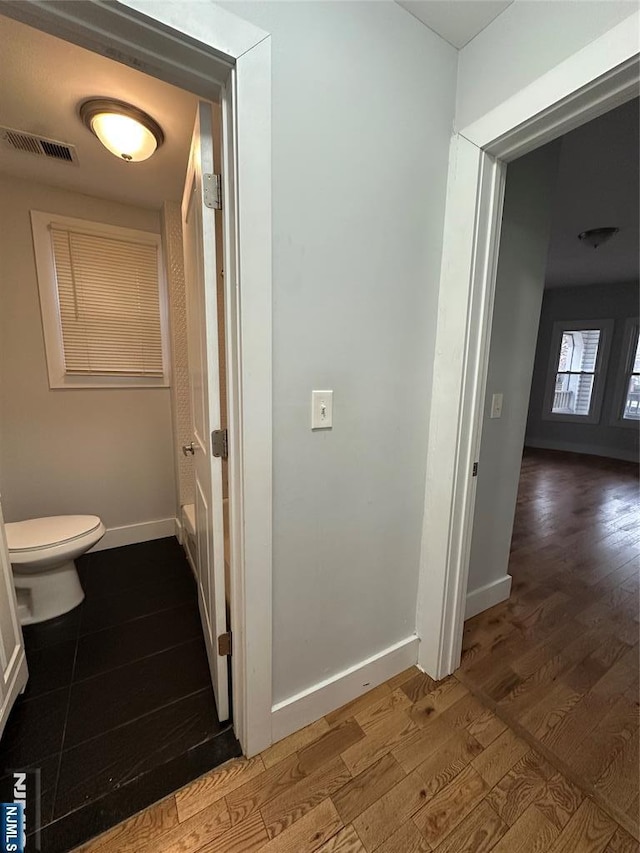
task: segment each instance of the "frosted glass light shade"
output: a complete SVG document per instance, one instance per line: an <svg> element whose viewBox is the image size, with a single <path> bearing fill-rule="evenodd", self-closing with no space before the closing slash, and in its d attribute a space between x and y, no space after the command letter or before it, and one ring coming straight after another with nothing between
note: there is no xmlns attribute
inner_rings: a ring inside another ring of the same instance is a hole
<svg viewBox="0 0 640 853"><path fill-rule="evenodd" d="M128 162L139 162L148 159L162 143L164 138L161 128L151 117L136 108L122 102L105 99L97 99L83 103L80 109L80 115L83 121L107 149L116 156Z"/></svg>
<svg viewBox="0 0 640 853"><path fill-rule="evenodd" d="M112 113L100 113L93 118L91 124L92 129L104 146L116 156L128 161L138 162L148 159L155 151L157 147L156 139L151 132L136 120L125 116Z"/></svg>

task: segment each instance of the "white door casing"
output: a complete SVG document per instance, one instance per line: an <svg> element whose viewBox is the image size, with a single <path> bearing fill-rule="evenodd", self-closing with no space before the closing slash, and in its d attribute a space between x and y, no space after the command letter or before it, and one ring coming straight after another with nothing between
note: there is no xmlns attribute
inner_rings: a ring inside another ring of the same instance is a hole
<svg viewBox="0 0 640 853"><path fill-rule="evenodd" d="M227 658L218 654L218 636L226 631L222 459L212 455L211 434L222 426L219 375L215 210L205 204L203 183L206 175L214 175L213 130L212 108L207 102L199 102L193 135L182 204L182 215L189 357L189 373L193 434L198 597L203 629L219 720L226 720L229 716L229 691Z"/></svg>
<svg viewBox="0 0 640 853"><path fill-rule="evenodd" d="M476 485L472 463L478 460L486 385L506 164L638 95L638 31L640 16L637 12L453 137L451 149L447 193L427 460L426 491L419 579L417 631L421 639L418 665L437 680L453 672L460 663Z"/></svg>
<svg viewBox="0 0 640 853"><path fill-rule="evenodd" d="M269 33L213 3L188 5L160 0L121 0L113 5L95 1L50 3L35 0L6 3L2 13L56 36L111 58L116 54L122 62L210 100L221 100L223 116L224 205L226 346L230 462L229 493L231 551L231 619L234 629L232 667L234 730L247 757L256 755L272 743L272 337L271 39Z"/></svg>
<svg viewBox="0 0 640 853"><path fill-rule="evenodd" d="M18 618L15 591L5 532L1 504L0 507L0 660L1 670L0 693L0 737L3 732L10 712L17 697L27 684L28 672L22 632Z"/></svg>

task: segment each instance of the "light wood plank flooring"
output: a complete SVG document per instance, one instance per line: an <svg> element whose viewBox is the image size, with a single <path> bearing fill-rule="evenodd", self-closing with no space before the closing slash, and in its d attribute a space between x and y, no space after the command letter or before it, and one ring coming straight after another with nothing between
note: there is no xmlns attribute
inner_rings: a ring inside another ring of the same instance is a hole
<svg viewBox="0 0 640 853"><path fill-rule="evenodd" d="M86 853L448 853L637 853L638 732L637 659L637 562L640 549L636 518L637 476L629 467L528 454L524 462L512 559L514 586L512 600L469 621L466 627L463 665L455 675L438 683L413 668L252 758L226 764L83 847Z"/></svg>
<svg viewBox="0 0 640 853"><path fill-rule="evenodd" d="M352 703L277 744L255 759L234 761L210 773L83 847L83 853L352 853L465 853L529 851L539 853L637 853L638 845L618 823L468 691L455 675L437 684L413 668Z"/></svg>
<svg viewBox="0 0 640 853"><path fill-rule="evenodd" d="M510 563L513 584L511 600L466 622L463 658L458 677L480 699L634 835L638 835L639 787L638 645L640 538L637 466L623 462L553 452L527 451L523 460Z"/></svg>

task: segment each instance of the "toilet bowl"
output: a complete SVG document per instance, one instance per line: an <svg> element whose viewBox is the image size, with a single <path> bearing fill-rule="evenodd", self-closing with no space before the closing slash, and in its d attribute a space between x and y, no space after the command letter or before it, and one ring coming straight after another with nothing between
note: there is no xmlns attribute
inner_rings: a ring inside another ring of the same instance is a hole
<svg viewBox="0 0 640 853"><path fill-rule="evenodd" d="M74 560L95 545L105 533L105 528L99 517L91 515L66 515L6 523L5 530L17 597L19 618L22 625L38 623L66 613L81 603L84 597Z"/></svg>

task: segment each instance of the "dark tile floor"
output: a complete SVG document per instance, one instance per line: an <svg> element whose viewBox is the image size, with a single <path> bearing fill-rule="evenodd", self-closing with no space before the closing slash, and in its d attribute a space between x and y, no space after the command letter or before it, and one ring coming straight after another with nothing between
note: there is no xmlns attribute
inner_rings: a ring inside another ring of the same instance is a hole
<svg viewBox="0 0 640 853"><path fill-rule="evenodd" d="M85 555L77 563L86 598L81 606L59 618L23 628L30 676L26 691L15 704L0 744L0 796L11 783L10 770L39 770L42 853L63 853L241 752L229 723L218 723L200 622L195 583L178 540L168 538ZM37 850L35 837L30 839L29 849Z"/></svg>

